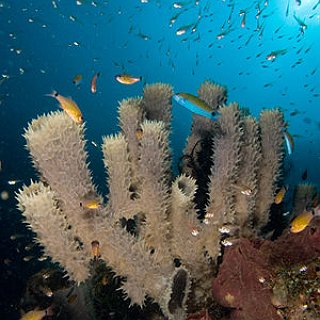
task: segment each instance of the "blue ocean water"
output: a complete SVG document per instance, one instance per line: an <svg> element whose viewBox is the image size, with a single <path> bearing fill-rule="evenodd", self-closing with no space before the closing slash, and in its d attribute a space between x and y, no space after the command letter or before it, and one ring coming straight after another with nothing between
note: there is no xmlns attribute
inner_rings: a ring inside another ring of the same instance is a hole
<svg viewBox="0 0 320 320"><path fill-rule="evenodd" d="M66 96L71 96L81 108L87 127L86 135L88 140L101 144L101 136L118 132L117 117L117 105L122 99L141 95L145 83L163 82L171 84L176 92L187 92L195 94L203 80L210 79L228 88L228 102L237 101L243 107L247 107L256 117L263 108L279 107L283 110L295 143L295 150L290 159L285 159L292 165L287 178L289 184L301 182L301 174L307 169L308 173L307 181L319 185L320 135L319 105L320 101L319 39L320 31L320 7L318 0L286 1L208 0L191 1L151 0L106 1L100 0L5 1L0 0L0 59L0 192L8 191L9 200L0 200L1 251L0 310L4 318L13 319L18 317L19 303L27 277L41 269L41 263L34 261L24 262L22 258L26 255L18 240L11 240L10 235L26 233L22 244L27 244L31 237L21 223L13 193L24 183L29 183L30 178L36 178L22 135L27 123L37 116L58 109L57 101L44 95L55 90ZM190 112L174 104L174 119L171 140L176 162L180 155L190 128L192 118ZM101 151L89 143L88 148L95 182L100 185L101 192L105 192L105 179ZM131 86L126 86L116 82L114 76L123 72L144 77L142 81ZM90 93L90 82L95 72L100 72L96 94ZM77 74L81 74L83 78L79 88L71 82ZM267 59L268 55L280 50L274 59ZM7 184L12 180L18 180L16 184ZM182 35L176 35L182 27Z"/></svg>

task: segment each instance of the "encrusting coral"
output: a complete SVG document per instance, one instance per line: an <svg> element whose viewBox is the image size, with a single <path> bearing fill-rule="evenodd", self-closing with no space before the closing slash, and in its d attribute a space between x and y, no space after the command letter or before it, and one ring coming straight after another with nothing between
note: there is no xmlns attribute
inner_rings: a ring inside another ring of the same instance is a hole
<svg viewBox="0 0 320 320"><path fill-rule="evenodd" d="M105 205L93 183L89 169L84 134L86 125L77 125L64 112L54 112L33 120L24 134L33 162L41 177L40 182L31 182L30 186L24 186L17 195L19 207L44 249L45 254L61 264L75 282L83 282L90 276L89 265L92 258L92 242L98 243L102 259L119 275L125 278L122 288L133 304L143 306L146 296L153 298L161 307L164 314L171 319L185 319L187 312L195 312L197 308L207 308L212 299L210 294L211 282L218 269L218 260L225 247L237 242L240 236L252 237L259 234L261 228L268 222L269 210L274 198L283 157L283 115L279 109L262 111L259 121L244 115L236 102L226 106L226 89L207 80L200 87L199 96L220 115L216 122L195 115L191 134L184 152L184 157L196 149L194 156L209 151L210 157L196 159L197 171L206 170L206 179L187 171L187 163L183 162L181 175L173 178L169 139L173 90L171 86L159 83L146 86L143 97L122 100L119 109L120 134L104 137L102 147L109 188L108 201ZM128 232L122 222L133 218L135 222L134 232ZM93 208L81 204L89 198L102 204ZM199 190L206 194L205 201L200 199ZM204 213L202 217L197 215L200 211Z"/></svg>

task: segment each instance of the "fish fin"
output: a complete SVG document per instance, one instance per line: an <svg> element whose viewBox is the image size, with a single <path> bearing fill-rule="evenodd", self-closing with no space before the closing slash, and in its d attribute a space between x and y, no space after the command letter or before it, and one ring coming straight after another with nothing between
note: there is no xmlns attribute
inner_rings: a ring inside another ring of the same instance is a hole
<svg viewBox="0 0 320 320"><path fill-rule="evenodd" d="M100 77L100 74L102 73L98 72L96 74L97 77Z"/></svg>

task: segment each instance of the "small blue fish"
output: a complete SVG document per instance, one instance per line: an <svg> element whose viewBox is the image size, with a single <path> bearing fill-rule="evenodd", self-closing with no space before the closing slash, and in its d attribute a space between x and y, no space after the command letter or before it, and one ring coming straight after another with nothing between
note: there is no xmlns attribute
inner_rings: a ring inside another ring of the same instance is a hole
<svg viewBox="0 0 320 320"><path fill-rule="evenodd" d="M173 100L177 102L180 105L194 113L208 118L212 120L212 121L216 121L219 117L221 113L215 112L211 112L211 109L204 101L197 97L193 95L185 93L181 93L173 95Z"/></svg>

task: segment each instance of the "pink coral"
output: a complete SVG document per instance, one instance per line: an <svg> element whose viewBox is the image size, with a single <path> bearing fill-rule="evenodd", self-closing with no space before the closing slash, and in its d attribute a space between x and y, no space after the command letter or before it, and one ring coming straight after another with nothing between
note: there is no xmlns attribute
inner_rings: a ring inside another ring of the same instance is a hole
<svg viewBox="0 0 320 320"><path fill-rule="evenodd" d="M240 239L238 243L226 249L223 261L218 276L213 282L213 296L222 306L233 308L230 319L235 320L259 320L264 319L273 320L277 320L281 319L277 313L271 302L271 295L272 293L270 283L272 275L268 263L268 257L263 254L259 249L259 243L254 243L247 239Z"/></svg>

